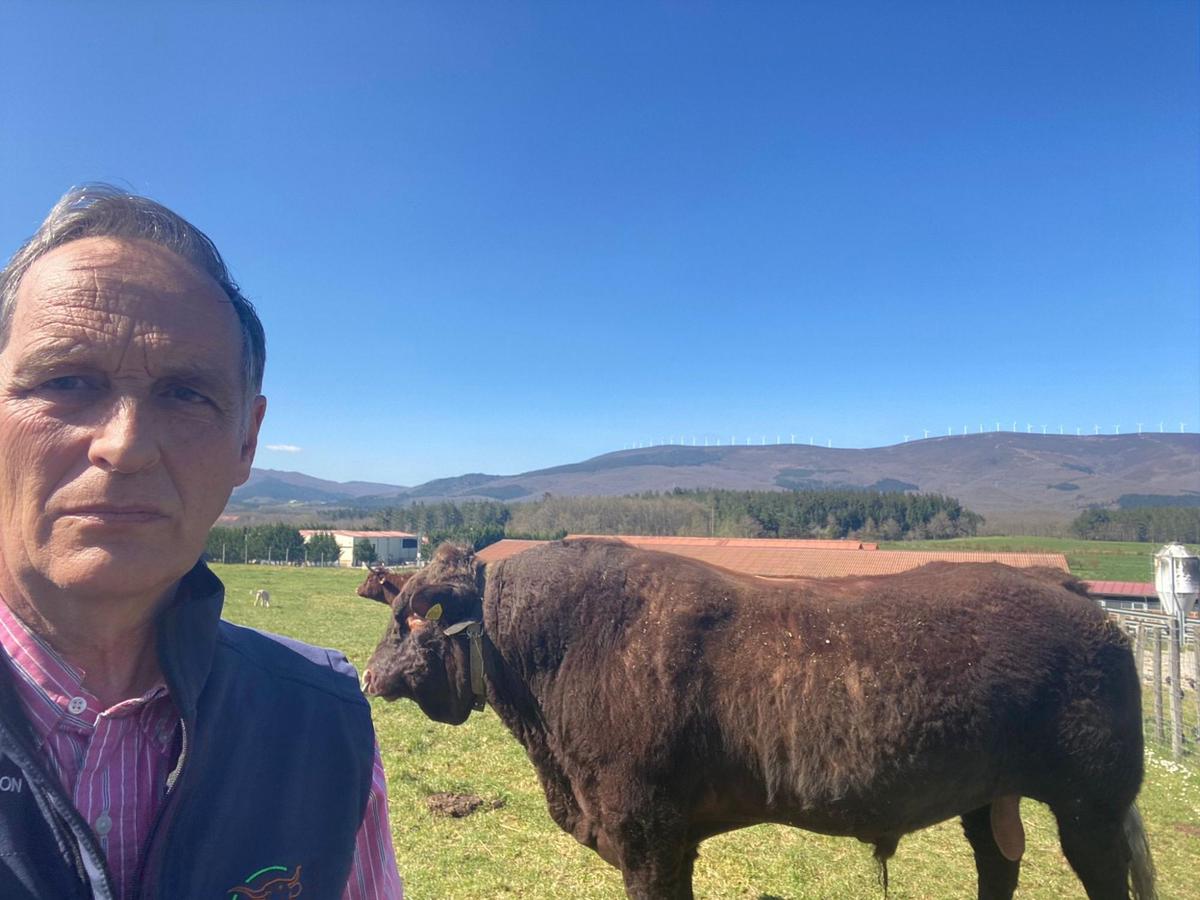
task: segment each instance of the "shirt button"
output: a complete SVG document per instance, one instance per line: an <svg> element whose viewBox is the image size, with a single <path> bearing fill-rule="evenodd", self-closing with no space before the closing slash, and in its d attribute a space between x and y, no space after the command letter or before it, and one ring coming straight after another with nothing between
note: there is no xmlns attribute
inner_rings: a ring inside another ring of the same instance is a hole
<svg viewBox="0 0 1200 900"><path fill-rule="evenodd" d="M87 706L87 702L85 698L77 696L70 699L67 707L69 712L74 715L80 714L86 710Z"/></svg>
<svg viewBox="0 0 1200 900"><path fill-rule="evenodd" d="M94 823L94 829L96 834L100 837L104 837L110 832L113 823L109 815L105 812L100 814L96 819Z"/></svg>

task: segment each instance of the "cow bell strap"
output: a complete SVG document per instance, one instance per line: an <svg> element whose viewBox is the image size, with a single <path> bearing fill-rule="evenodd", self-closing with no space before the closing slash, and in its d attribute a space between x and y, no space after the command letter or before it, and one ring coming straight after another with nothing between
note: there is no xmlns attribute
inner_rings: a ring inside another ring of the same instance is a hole
<svg viewBox="0 0 1200 900"><path fill-rule="evenodd" d="M465 631L470 641L469 674L473 695L473 709L477 711L484 710L486 703L486 691L484 681L484 670L482 650L482 622L468 620L451 626L445 629L445 633L449 636L453 636Z"/></svg>

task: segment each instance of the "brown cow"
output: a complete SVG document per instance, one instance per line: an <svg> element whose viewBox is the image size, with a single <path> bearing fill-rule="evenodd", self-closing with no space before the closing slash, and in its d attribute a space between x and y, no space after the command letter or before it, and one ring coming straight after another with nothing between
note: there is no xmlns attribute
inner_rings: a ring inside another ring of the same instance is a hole
<svg viewBox="0 0 1200 900"><path fill-rule="evenodd" d="M367 577L357 589L357 594L362 597L391 605L403 586L411 576L413 572L399 573L392 573L382 566L376 566L369 569Z"/></svg>
<svg viewBox="0 0 1200 900"><path fill-rule="evenodd" d="M465 548L442 547L429 567L412 577L393 602L394 622L370 659L364 685L375 696L414 699L433 720L460 725L481 691L535 763L554 821L621 871L631 898L692 898L691 871L702 839L762 821L868 841L884 864L903 835L958 815L974 852L981 898L1011 898L1017 882L1023 835L1016 809L1020 796L1047 803L1057 818L1063 851L1093 900L1124 899L1153 897L1155 877L1135 801L1143 771L1140 688L1126 640L1062 572L1018 570L995 564L934 564L900 575L859 579L772 581L730 572L687 559L600 541L553 543L483 568Z"/></svg>

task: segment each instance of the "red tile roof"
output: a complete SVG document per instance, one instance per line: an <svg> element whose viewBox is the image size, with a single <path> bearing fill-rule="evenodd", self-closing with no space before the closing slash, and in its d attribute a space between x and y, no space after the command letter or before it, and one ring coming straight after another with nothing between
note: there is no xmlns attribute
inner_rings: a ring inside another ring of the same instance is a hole
<svg viewBox="0 0 1200 900"><path fill-rule="evenodd" d="M894 574L936 561L961 562L997 562L1019 567L1044 566L1070 571L1062 554L1032 554L872 551L853 552L800 549L796 550L723 548L701 548L693 545L660 549L736 571L768 577L799 577L822 578Z"/></svg>
<svg viewBox="0 0 1200 900"><path fill-rule="evenodd" d="M739 546L716 546L709 544L681 544L663 543L661 539L632 536L609 536L609 540L617 540L631 546L668 552L743 573L776 578L802 577L819 578L895 574L935 561L962 562L996 562L1018 567L1048 567L1070 572L1065 557L1061 554L918 551L844 550L780 547L775 540L738 539ZM510 557L543 542L503 540L481 551L480 558L488 562ZM577 540L582 536L570 536L567 540Z"/></svg>
<svg viewBox="0 0 1200 900"><path fill-rule="evenodd" d="M746 548L767 547L785 549L863 550L878 550L878 544L861 542L856 540L749 538L720 538L689 536L642 536L570 534L568 540L587 538L608 538L631 542L644 549L687 545L717 547Z"/></svg>
<svg viewBox="0 0 1200 900"><path fill-rule="evenodd" d="M1156 586L1151 582L1144 583L1113 581L1083 581L1090 594L1103 596L1124 597L1157 598Z"/></svg>
<svg viewBox="0 0 1200 900"><path fill-rule="evenodd" d="M476 553L476 560L487 563L496 562L516 555L532 547L547 543L547 541L511 539L503 539L484 548Z"/></svg>

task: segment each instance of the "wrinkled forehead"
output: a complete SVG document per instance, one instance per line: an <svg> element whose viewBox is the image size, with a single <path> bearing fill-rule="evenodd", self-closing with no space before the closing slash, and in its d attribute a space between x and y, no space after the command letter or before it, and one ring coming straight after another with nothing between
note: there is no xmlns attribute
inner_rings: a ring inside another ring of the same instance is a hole
<svg viewBox="0 0 1200 900"><path fill-rule="evenodd" d="M224 292L212 278L169 250L146 241L105 238L84 238L56 248L32 263L17 289L10 340L31 339L52 344L118 343L135 339L150 346L170 343L174 349L189 348L234 366L241 365L241 336L237 315Z"/></svg>

